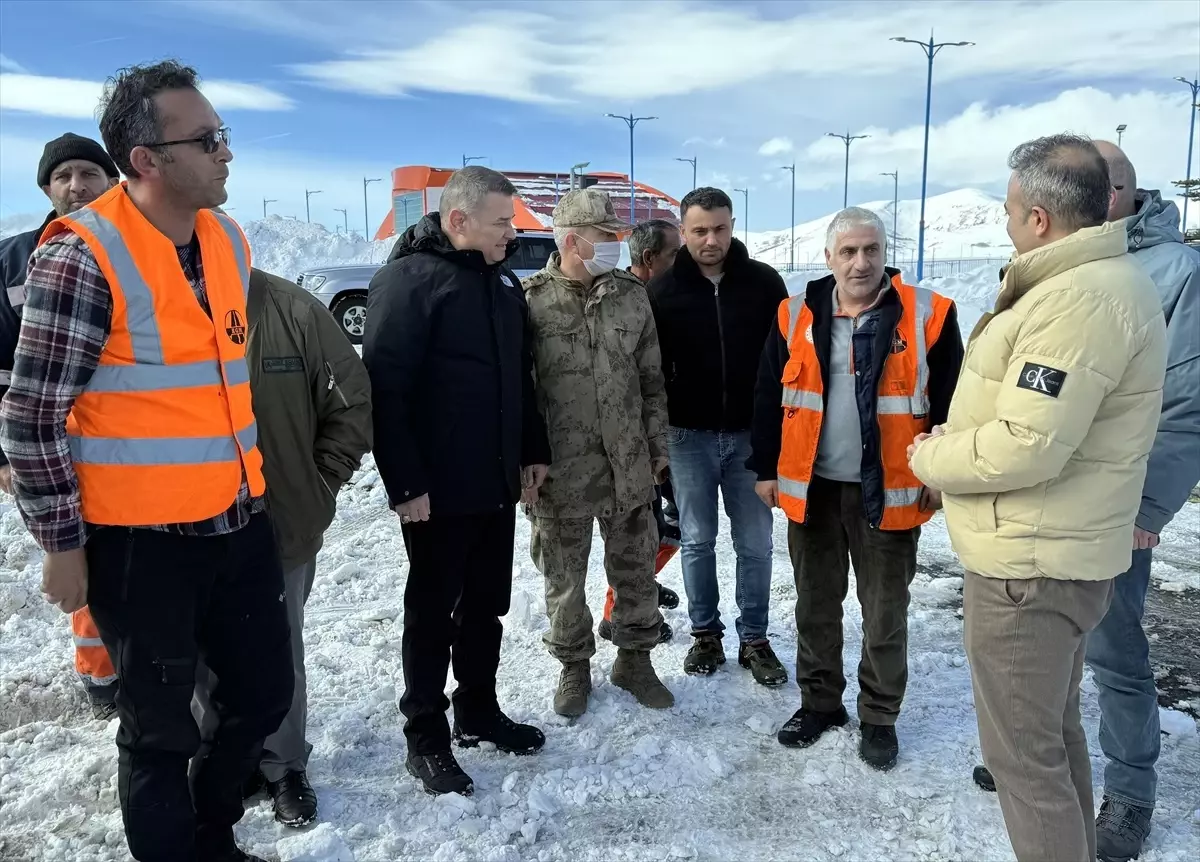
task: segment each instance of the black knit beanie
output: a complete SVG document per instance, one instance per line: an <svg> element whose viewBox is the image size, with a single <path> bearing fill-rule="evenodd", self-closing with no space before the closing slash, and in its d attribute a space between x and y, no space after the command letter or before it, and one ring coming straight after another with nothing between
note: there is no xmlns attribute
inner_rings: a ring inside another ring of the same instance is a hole
<svg viewBox="0 0 1200 862"><path fill-rule="evenodd" d="M38 167L37 180L39 188L49 185L51 175L56 167L66 161L77 159L87 160L100 166L110 178L119 178L119 172L115 164L101 144L91 139L71 133L67 133L46 144Z"/></svg>

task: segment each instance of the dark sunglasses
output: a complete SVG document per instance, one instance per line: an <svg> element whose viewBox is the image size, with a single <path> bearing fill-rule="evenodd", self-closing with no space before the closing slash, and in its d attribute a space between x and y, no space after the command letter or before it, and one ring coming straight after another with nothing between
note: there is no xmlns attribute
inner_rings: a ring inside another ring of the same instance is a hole
<svg viewBox="0 0 1200 862"><path fill-rule="evenodd" d="M202 145L203 151L207 154L216 153L222 143L228 148L230 141L230 128L222 127L195 138L169 141L146 144L142 146L151 147L164 147L177 145L197 143Z"/></svg>

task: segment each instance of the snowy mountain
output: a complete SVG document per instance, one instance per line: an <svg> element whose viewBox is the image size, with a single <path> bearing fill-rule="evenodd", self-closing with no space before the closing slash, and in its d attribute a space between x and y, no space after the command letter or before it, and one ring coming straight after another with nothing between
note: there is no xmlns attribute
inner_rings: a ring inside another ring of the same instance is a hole
<svg viewBox="0 0 1200 862"><path fill-rule="evenodd" d="M927 198L925 250L926 261L941 258L1007 258L1013 250L1005 229L1006 218L1002 199L978 190L967 188ZM834 213L795 226L795 262L799 266L823 263L826 231ZM915 258L920 219L920 199L899 201L896 224L898 258L900 263ZM789 243L792 231L787 229L749 234L749 246L754 257L777 266L786 266L790 260ZM880 214L890 235L893 229L893 200L865 202L859 205Z"/></svg>

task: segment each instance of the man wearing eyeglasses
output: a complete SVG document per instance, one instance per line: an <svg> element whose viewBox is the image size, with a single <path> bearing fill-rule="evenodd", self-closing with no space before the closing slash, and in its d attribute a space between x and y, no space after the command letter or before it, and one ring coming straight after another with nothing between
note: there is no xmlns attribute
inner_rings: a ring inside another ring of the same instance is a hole
<svg viewBox="0 0 1200 862"><path fill-rule="evenodd" d="M264 738L277 729L290 708L294 681L282 568L265 505L265 488L245 356L250 250L241 229L228 217L207 210L226 201L229 134L199 89L196 71L172 61L123 70L105 86L100 127L106 149L129 181L48 226L30 263L24 316L10 388L0 408L0 442L11 463L16 503L30 531L44 551L42 588L47 600L69 614L87 603L120 678L118 708L119 794L129 851L138 862L242 862L253 860L234 843L233 826L243 815L241 787L260 758ZM221 725L211 741L202 742L190 708L199 655L218 678L211 695Z"/></svg>

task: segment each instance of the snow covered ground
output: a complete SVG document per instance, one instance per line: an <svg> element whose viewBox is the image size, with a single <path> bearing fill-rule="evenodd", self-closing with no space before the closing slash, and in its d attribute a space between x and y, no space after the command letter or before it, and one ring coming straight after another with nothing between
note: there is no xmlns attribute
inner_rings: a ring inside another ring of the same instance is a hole
<svg viewBox="0 0 1200 862"><path fill-rule="evenodd" d="M274 824L268 801L255 800L239 828L239 836L254 852L292 862L382 862L386 860L577 862L627 860L1011 860L996 798L975 789L969 773L980 757L959 617L961 575L939 516L923 534L910 618L910 690L900 722L901 758L894 772L880 776L857 760L857 729L838 730L807 751L784 750L772 735L799 704L794 683L773 691L757 686L734 659L712 678L696 680L681 673L687 637L656 649L653 661L678 700L669 712L648 712L606 681L616 650L602 640L593 667L595 690L588 713L572 726L552 713L551 700L557 667L539 640L547 627L541 580L528 558L529 526L519 518L512 606L506 619L500 681L501 701L512 716L545 727L549 741L541 754L522 758L486 751L462 751L460 759L477 784L474 798L428 798L405 772L402 718L399 714L401 609L407 566L397 519L389 513L370 458L339 498L339 512L321 554L306 625L310 695L311 776L321 800L321 824L299 834ZM93 722L72 672L68 620L39 596L40 555L10 502L0 508L0 854L3 860L114 860L127 859L116 795L114 723ZM1144 862L1179 862L1200 857L1199 739L1193 718L1165 711L1159 806ZM1180 568L1156 561L1155 580L1194 592L1200 507L1193 503L1163 535L1163 556L1183 561ZM794 670L794 592L786 550L785 521L777 519L771 634L781 659ZM861 618L852 590L846 605L846 703L853 707ZM718 552L724 610L733 615L733 555L725 522ZM1084 706L1092 751L1098 752L1096 692L1086 678ZM595 613L603 606L600 554L593 554L588 590ZM683 593L678 559L663 572L663 582ZM687 632L685 608L665 612L678 633Z"/></svg>

